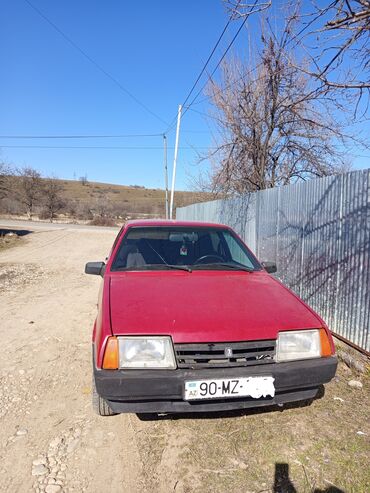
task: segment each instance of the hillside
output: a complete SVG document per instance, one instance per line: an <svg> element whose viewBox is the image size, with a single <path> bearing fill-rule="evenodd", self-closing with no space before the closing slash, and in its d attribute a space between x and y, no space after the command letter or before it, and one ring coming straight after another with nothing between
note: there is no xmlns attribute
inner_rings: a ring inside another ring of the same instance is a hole
<svg viewBox="0 0 370 493"><path fill-rule="evenodd" d="M55 180L62 206L58 208L54 219L92 221L98 221L102 218L118 221L134 218L159 217L165 217L165 191L160 189L149 189L135 185L131 186L110 184L77 180ZM0 201L0 212L4 214L22 216L27 212L23 202L25 191L25 180L18 176L10 176L7 196ZM205 193L179 191L175 193L174 208L211 199L211 195ZM32 217L45 218L45 200L43 196L43 190L47 185L47 179L40 177L38 185L39 191L38 196L32 208Z"/></svg>
<svg viewBox="0 0 370 493"><path fill-rule="evenodd" d="M61 180L60 182L63 188L63 195L68 202L77 202L93 208L104 203L116 213L132 216L143 215L154 215L156 216L164 214L165 208L165 191L160 189L152 189L136 186L130 186L90 182L83 184L79 181ZM178 207L201 201L210 200L210 195L202 193L180 191L175 193L174 206Z"/></svg>

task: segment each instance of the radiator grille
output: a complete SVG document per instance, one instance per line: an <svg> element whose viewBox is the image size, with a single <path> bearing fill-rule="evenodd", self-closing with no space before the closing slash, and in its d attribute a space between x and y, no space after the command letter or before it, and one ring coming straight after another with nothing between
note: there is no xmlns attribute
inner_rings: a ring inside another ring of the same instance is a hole
<svg viewBox="0 0 370 493"><path fill-rule="evenodd" d="M215 368L244 366L274 363L276 340L263 340L261 341L254 341L223 343L178 344L174 344L178 367L191 369L202 368ZM233 352L230 356L230 350Z"/></svg>

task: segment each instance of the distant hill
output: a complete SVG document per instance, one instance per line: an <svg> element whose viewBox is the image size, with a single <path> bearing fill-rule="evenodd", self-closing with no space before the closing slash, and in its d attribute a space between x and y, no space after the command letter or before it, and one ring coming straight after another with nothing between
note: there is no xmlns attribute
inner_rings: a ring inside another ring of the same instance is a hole
<svg viewBox="0 0 370 493"><path fill-rule="evenodd" d="M76 202L90 206L94 209L94 206L100 202L104 202L114 210L112 211L125 215L135 217L143 215L163 216L165 213L165 191L161 189L151 189L135 185L131 186L91 182L83 184L79 181L65 180L60 180L63 190L63 196L69 202ZM174 198L174 208L179 207L193 203L211 200L211 195L206 193L198 192L176 191Z"/></svg>
<svg viewBox="0 0 370 493"><path fill-rule="evenodd" d="M81 180L56 180L59 195L63 204L54 216L55 219L88 221L109 223L109 221L119 223L128 219L138 218L165 217L165 191L160 189L151 189L136 185L119 185L86 181ZM27 211L22 200L22 184L21 177L12 175L9 179L8 193L0 202L0 213L8 215L24 216ZM199 192L175 191L174 208L197 202L211 200L211 194ZM42 190L47 184L46 178L40 178L38 187L40 192L33 206L33 217L44 219L48 218Z"/></svg>

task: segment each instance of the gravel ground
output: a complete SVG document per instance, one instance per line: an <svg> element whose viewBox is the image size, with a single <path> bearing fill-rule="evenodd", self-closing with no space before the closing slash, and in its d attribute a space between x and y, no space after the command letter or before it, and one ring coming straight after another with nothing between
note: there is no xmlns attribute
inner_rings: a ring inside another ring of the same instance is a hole
<svg viewBox="0 0 370 493"><path fill-rule="evenodd" d="M165 493L216 492L295 492L337 493L341 491L358 493L370 491L369 457L370 453L370 388L368 375L358 375L341 363L336 380L327 386L325 396L308 407L292 407L281 412L277 409L213 415L165 417L152 421L140 421L136 415L124 415L102 418L95 416L91 408L91 331L100 279L82 274L85 261L103 259L109 250L116 231L65 230L42 231L28 236L27 241L0 253L0 304L2 355L0 359L0 492L99 492L103 491L136 493L153 492ZM362 386L348 384L350 380L361 381Z"/></svg>

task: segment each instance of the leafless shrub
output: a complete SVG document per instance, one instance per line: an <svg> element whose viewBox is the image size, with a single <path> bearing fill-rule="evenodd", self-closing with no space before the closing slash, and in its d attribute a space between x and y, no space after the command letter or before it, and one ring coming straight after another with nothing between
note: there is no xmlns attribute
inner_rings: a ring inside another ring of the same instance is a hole
<svg viewBox="0 0 370 493"><path fill-rule="evenodd" d="M104 217L96 216L98 217L94 217L89 223L89 225L99 226L112 227L116 226L116 225L113 219L109 217Z"/></svg>
<svg viewBox="0 0 370 493"><path fill-rule="evenodd" d="M93 214L91 205L87 203L80 203L77 207L76 216L77 214L77 219L84 220L91 220L94 218L94 214Z"/></svg>
<svg viewBox="0 0 370 493"><path fill-rule="evenodd" d="M112 216L112 206L110 201L109 200L106 196L101 196L95 200L93 207L93 212L98 216L102 218L107 218Z"/></svg>
<svg viewBox="0 0 370 493"><path fill-rule="evenodd" d="M72 218L76 218L78 215L79 207L79 203L77 200L73 199L68 199L70 200L65 200L63 210L66 214Z"/></svg>

